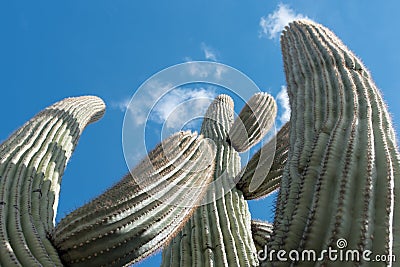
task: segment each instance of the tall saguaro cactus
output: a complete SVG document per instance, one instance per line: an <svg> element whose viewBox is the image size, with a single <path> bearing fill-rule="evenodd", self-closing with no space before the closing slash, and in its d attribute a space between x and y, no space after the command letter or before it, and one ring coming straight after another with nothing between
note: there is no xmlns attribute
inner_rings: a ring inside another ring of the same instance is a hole
<svg viewBox="0 0 400 267"><path fill-rule="evenodd" d="M260 140L271 126L271 122L276 117L276 104L272 97L264 93L253 95L234 122L233 100L225 94L217 97L207 110L202 126L201 133L215 143L217 149L215 163L214 182L215 186L209 189L205 198L207 203L199 207L180 233L163 252L163 259L162 266L255 266L259 264L256 255L256 249L253 242L251 228L251 217L243 193L235 187L234 179L240 170L240 158L238 152L230 145L232 144L241 151L246 150Z"/></svg>
<svg viewBox="0 0 400 267"><path fill-rule="evenodd" d="M65 167L73 151L82 132L86 125L97 120L103 115L105 108L103 101L96 97L82 97L78 98L68 98L51 106L38 114L18 130L6 141L0 147L0 266L36 266L43 265L47 266L62 265L56 251L47 238L53 229L59 194L61 178Z"/></svg>
<svg viewBox="0 0 400 267"><path fill-rule="evenodd" d="M283 34L281 41L291 107L290 147L288 160L283 175L272 234L268 246L271 250L300 251L311 249L319 252L329 247L336 248L337 239L343 238L347 240L347 248L361 251L370 250L375 255L400 255L399 232L399 159L395 136L388 112L380 94L363 64L342 43L333 33L321 25L307 21L292 22ZM344 266L344 262L337 262L337 266ZM280 262L275 261L273 267Z"/></svg>

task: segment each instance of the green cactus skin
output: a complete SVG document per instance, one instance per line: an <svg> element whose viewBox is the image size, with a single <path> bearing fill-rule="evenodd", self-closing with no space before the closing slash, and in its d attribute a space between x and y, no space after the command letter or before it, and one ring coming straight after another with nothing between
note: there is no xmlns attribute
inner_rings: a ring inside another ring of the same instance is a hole
<svg viewBox="0 0 400 267"><path fill-rule="evenodd" d="M265 251L265 247L273 231L273 225L267 222L262 221L258 220L251 220L251 228L253 240L257 251L257 254L262 251Z"/></svg>
<svg viewBox="0 0 400 267"><path fill-rule="evenodd" d="M54 104L38 114L13 134L0 147L0 266L62 266L56 251L47 239L47 235L53 230L56 211L58 203L61 178L65 167L74 149L83 130L88 124L97 120L104 114L105 106L102 100L96 97L84 96L85 97L69 98Z"/></svg>
<svg viewBox="0 0 400 267"><path fill-rule="evenodd" d="M213 154L212 147L200 136L195 133L185 132L180 132L168 138L153 150L145 160L119 182L100 196L67 216L58 224L53 235L53 241L63 261L70 266L120 266L134 263L151 254L172 238L189 218L206 192L208 183L212 180L214 164L204 159Z"/></svg>
<svg viewBox="0 0 400 267"><path fill-rule="evenodd" d="M199 206L183 229L163 251L162 266L235 266L258 266L258 260L255 255L255 247L252 240L250 215L247 204L241 192L234 187L233 180L240 170L240 159L237 151L233 149L227 141L228 132L233 122L233 100L228 95L219 95L207 110L202 127L201 132L206 138L210 138L216 144L217 150L216 154L214 179L218 179L222 185L216 186L207 192L206 199L212 202L203 206Z"/></svg>
<svg viewBox="0 0 400 267"><path fill-rule="evenodd" d="M394 132L388 112L380 93L363 64L342 43L333 33L321 25L308 21L297 21L290 24L281 37L281 41L291 107L290 148L287 162L281 182L281 188L277 203L273 233L268 244L269 250L297 250L312 249L320 251L329 247L336 248L336 243L339 238L344 238L348 241L347 249L370 250L374 254L400 256L399 233L400 218L398 206L399 188L399 156ZM289 266L292 262L263 262L267 266ZM320 262L332 266L343 266L351 263L339 262ZM374 263L380 266L392 265L391 262ZM362 266L368 263L359 262Z"/></svg>
<svg viewBox="0 0 400 267"><path fill-rule="evenodd" d="M231 144L237 152L244 152L260 141L271 128L273 125L277 112L277 106L273 97L265 92L261 92L252 96L245 105L234 122L229 131L229 136Z"/></svg>
<svg viewBox="0 0 400 267"><path fill-rule="evenodd" d="M288 157L289 145L289 135L290 123L286 123L278 132L274 138L257 151L235 179L237 182L236 187L243 192L243 194L246 200L257 199L265 197L279 188L282 175Z"/></svg>

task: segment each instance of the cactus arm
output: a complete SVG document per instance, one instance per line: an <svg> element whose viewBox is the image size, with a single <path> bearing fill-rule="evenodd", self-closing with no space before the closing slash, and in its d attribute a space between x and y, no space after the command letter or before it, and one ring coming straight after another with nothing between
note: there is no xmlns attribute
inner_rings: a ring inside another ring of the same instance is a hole
<svg viewBox="0 0 400 267"><path fill-rule="evenodd" d="M287 122L278 132L274 138L257 151L235 179L237 182L236 187L243 192L243 194L246 200L261 198L266 196L279 188L282 175L288 157L289 143L289 132L290 126Z"/></svg>
<svg viewBox="0 0 400 267"><path fill-rule="evenodd" d="M261 140L273 125L277 111L277 107L274 98L265 92L261 92L252 96L242 109L229 131L229 138L232 145L236 151L241 152L246 151Z"/></svg>
<svg viewBox="0 0 400 267"><path fill-rule="evenodd" d="M328 247L336 247L336 241L340 238L345 238L348 242L347 249L370 250L375 254L390 255L400 249L393 245L393 216L398 208L394 201L393 186L399 182L398 163L398 152L394 140L393 130L386 107L383 102L379 92L362 63L348 50L334 34L322 26L308 21L298 21L292 23L285 31L281 40L291 108L290 148L289 155L282 179L274 224L274 231L268 244L270 249L298 250L311 249L319 251Z"/></svg>
<svg viewBox="0 0 400 267"><path fill-rule="evenodd" d="M54 221L58 202L60 178L80 136L86 125L98 119L104 114L105 106L102 100L96 97L85 96L81 97L65 99L49 107L35 116L12 135L0 147L0 264L5 266L14 265L32 266L43 265L47 266L62 265L57 253L47 238L48 233L54 228Z"/></svg>
<svg viewBox="0 0 400 267"><path fill-rule="evenodd" d="M265 250L265 248L270 237L273 231L273 225L267 222L262 221L258 220L252 220L251 223L251 229L253 238L255 245L256 248L258 252L261 251Z"/></svg>
<svg viewBox="0 0 400 267"><path fill-rule="evenodd" d="M70 266L88 266L111 265L119 266L134 263L151 254L172 238L189 218L206 191L208 184L212 178L214 164L205 158L214 154L207 141L195 133L180 132L167 139L154 149L145 160L115 185L100 196L65 217L57 226L52 236L55 245L63 261Z"/></svg>
<svg viewBox="0 0 400 267"><path fill-rule="evenodd" d="M256 266L258 262L254 254L255 249L251 234L250 215L247 204L241 192L234 187L233 179L239 171L240 165L240 159L238 154L227 141L228 130L233 122L233 102L231 98L225 95L219 95L207 110L203 123L201 133L215 143L217 150L215 164L214 182L207 192L204 205L198 207L179 235L176 236L169 246L164 248L162 266Z"/></svg>

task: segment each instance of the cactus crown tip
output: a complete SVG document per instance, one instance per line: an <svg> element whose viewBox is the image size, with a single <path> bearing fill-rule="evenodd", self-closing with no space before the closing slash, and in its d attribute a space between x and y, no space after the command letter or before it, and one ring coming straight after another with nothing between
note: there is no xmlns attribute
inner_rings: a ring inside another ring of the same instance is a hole
<svg viewBox="0 0 400 267"><path fill-rule="evenodd" d="M198 135L197 131L186 130L182 130L178 132L177 132L171 136L179 136L177 135L184 136L198 136Z"/></svg>
<svg viewBox="0 0 400 267"><path fill-rule="evenodd" d="M106 106L104 101L103 100L103 99L98 96L92 95L85 95L81 96L77 96L65 98L64 100L85 100L89 101L96 102L105 106Z"/></svg>
<svg viewBox="0 0 400 267"><path fill-rule="evenodd" d="M290 22L285 26L282 32L281 37L282 38L285 34L288 31L294 26L310 25L321 26L321 25L314 21L308 18L300 18L302 19L297 19Z"/></svg>
<svg viewBox="0 0 400 267"><path fill-rule="evenodd" d="M234 105L233 99L228 95L224 94L223 94L216 96L215 102L222 102L227 104L233 107Z"/></svg>

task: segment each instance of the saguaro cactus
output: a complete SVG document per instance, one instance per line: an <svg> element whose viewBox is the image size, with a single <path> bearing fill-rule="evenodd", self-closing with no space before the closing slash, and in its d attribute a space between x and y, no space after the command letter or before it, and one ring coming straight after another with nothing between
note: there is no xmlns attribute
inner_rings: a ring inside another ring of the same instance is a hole
<svg viewBox="0 0 400 267"><path fill-rule="evenodd" d="M56 251L49 241L48 236L54 228L54 221L58 202L61 178L66 164L72 153L82 132L86 125L97 120L103 115L105 108L103 101L96 97L79 97L66 99L51 106L38 114L18 130L6 141L0 147L0 265L5 266L36 266L43 265L47 266L62 265Z"/></svg>
<svg viewBox="0 0 400 267"><path fill-rule="evenodd" d="M238 118L234 121L233 101L228 95L221 95L212 103L206 112L201 131L204 136L213 140L217 148L215 164L214 182L216 186L209 189L207 193L206 201L210 203L199 207L180 233L163 252L163 259L162 266L255 266L259 264L256 255L256 250L252 238L250 213L242 192L235 187L234 179L240 170L240 160L238 152L232 147L231 142L236 147L240 147L240 151L245 151L263 137L276 116L276 104L272 97L265 93L261 93L253 96L239 114Z"/></svg>
<svg viewBox="0 0 400 267"><path fill-rule="evenodd" d="M180 132L170 137L152 151L147 158L118 183L100 196L82 207L71 213L58 224L53 235L54 243L63 261L72 266L90 266L113 265L119 266L135 262L152 253L170 239L184 222L188 219L206 190L212 176L213 164L203 158L212 154L211 147L203 138L189 132Z"/></svg>
<svg viewBox="0 0 400 267"><path fill-rule="evenodd" d="M291 107L290 148L286 167L283 173L273 229L268 245L270 250L301 251L308 249L319 252L329 247L336 248L337 239L343 238L347 240L347 249L370 250L375 255L399 255L399 189L400 185L399 160L395 136L386 107L379 92L362 63L342 43L333 33L321 25L308 21L298 21L292 23L283 33L281 41ZM330 265L342 266L350 263L338 262L329 262ZM268 266L275 266L280 262L276 261L264 263ZM391 265L390 259L381 265ZM368 264L361 259L359 263ZM319 264L328 264L327 260ZM285 266L291 263L279 263Z"/></svg>
<svg viewBox="0 0 400 267"><path fill-rule="evenodd" d="M319 262L280 261L267 255L259 262L257 251L267 247L267 251L313 250L317 253L329 248L335 248L338 238L347 239L347 249L363 251L370 250L375 255L400 256L400 214L399 207L400 185L400 158L394 132L388 112L380 93L362 64L331 31L314 22L302 20L291 23L284 31L281 42L291 108L291 119L274 138L259 150L241 171L238 152L246 151L263 137L276 116L276 105L272 97L264 93L253 95L235 121L232 100L227 94L217 97L207 110L199 137L196 133L180 132L163 141L135 168L118 183L103 194L67 216L55 227L54 222L62 173L84 127L103 116L105 105L98 97L82 97L66 99L42 111L18 130L0 146L0 266L120 266L136 262L164 246L162 266L294 266L331 266L356 265L369 266L370 262L332 262L326 257ZM246 200L265 196L280 187L273 224L251 219ZM392 258L388 257L386 262L374 262L374 266L392 266Z"/></svg>
<svg viewBox="0 0 400 267"><path fill-rule="evenodd" d="M42 111L17 131L5 142L0 146L0 242L0 265L5 266L56 266L71 265L96 266L113 264L121 265L137 261L151 253L168 241L189 217L204 194L212 177L214 163L204 157L213 154L212 147L200 136L195 133L183 132L173 135L152 151L142 163L116 185L97 198L64 218L54 230L54 219L57 207L61 177L67 162L73 151L80 135L87 124L97 120L103 115L105 108L103 101L96 97L77 97L63 100ZM182 207L181 202L187 204Z"/></svg>

